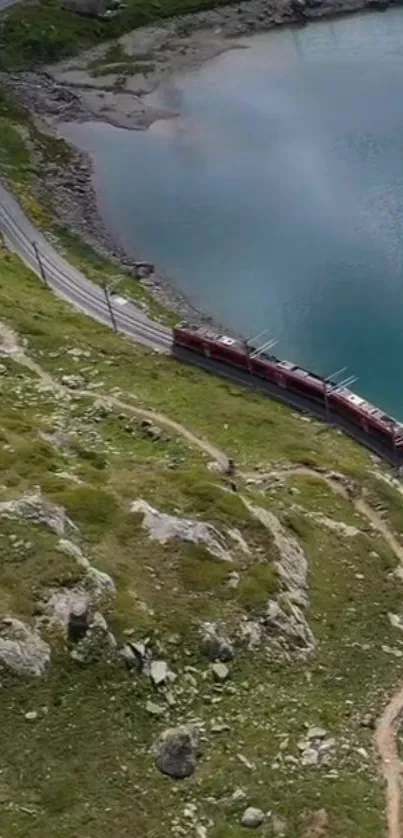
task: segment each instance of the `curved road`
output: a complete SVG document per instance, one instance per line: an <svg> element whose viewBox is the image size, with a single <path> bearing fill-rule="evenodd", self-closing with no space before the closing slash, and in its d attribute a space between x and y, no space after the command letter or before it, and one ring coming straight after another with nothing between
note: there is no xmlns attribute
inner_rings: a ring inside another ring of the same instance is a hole
<svg viewBox="0 0 403 838"><path fill-rule="evenodd" d="M43 280L41 265L48 285L58 294L66 299L83 312L100 322L111 327L111 317L104 291L100 286L90 281L78 270L68 263L33 225L28 219L17 202L0 183L0 230L10 248L15 251L32 270ZM170 353L172 342L172 334L170 330L152 321L132 303L128 302L122 307L114 300L113 311L118 330L139 343L156 350Z"/></svg>

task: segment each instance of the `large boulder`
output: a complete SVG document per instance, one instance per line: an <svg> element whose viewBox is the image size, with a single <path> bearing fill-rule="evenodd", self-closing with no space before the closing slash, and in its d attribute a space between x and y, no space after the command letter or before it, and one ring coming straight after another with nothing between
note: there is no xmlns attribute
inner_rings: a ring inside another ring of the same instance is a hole
<svg viewBox="0 0 403 838"><path fill-rule="evenodd" d="M51 652L49 645L44 641L38 632L28 627L22 622L9 616L0 622L0 666L19 675L39 677L45 674L50 664Z"/></svg>
<svg viewBox="0 0 403 838"><path fill-rule="evenodd" d="M160 771L174 779L183 779L195 773L198 747L198 732L196 728L192 726L181 726L176 728L168 729L164 731L155 746L154 751L156 764Z"/></svg>

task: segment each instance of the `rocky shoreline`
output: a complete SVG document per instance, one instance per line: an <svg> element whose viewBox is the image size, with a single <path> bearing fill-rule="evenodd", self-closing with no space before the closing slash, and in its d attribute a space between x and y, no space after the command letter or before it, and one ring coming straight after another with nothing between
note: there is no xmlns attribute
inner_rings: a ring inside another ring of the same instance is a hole
<svg viewBox="0 0 403 838"><path fill-rule="evenodd" d="M9 88L13 94L37 119L41 130L57 135L60 123L98 120L133 130L145 130L157 119L173 117L177 112L157 109L148 103L146 96L171 75L198 66L228 49L245 48L240 37L282 25L303 25L323 17L345 14L367 9L382 10L391 5L387 0L244 0L237 5L224 6L214 10L181 16L157 25L140 28L110 44L105 44L77 57L46 68L41 72L0 74L0 84ZM98 253L111 259L133 273L136 263L112 237L100 215L93 183L93 167L90 157L74 147L70 161L60 166L39 163L41 178L36 190L38 198L51 205L57 221L80 237ZM147 276L140 276L141 283L166 307L188 317L204 317L175 287L173 282L153 272Z"/></svg>

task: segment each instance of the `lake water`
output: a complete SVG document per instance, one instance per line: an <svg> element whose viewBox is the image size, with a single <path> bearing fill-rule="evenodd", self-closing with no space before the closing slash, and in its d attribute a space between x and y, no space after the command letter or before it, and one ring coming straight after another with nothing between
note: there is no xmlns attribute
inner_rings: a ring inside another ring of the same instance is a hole
<svg viewBox="0 0 403 838"><path fill-rule="evenodd" d="M328 375L343 365L359 379L354 389L403 420L403 68L403 8L318 23L299 30L281 29L242 40L243 49L230 51L193 72L172 79L152 96L156 104L180 110L180 118L156 122L147 132L131 132L100 124L68 125L64 134L93 154L101 210L111 230L129 251L153 262L197 304L231 328L250 336L264 329L279 341L276 353Z"/></svg>

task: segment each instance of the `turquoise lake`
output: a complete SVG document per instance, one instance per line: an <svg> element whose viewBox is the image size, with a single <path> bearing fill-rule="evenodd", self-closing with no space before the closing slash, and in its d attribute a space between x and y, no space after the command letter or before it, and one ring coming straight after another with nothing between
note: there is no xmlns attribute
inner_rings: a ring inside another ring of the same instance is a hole
<svg viewBox="0 0 403 838"><path fill-rule="evenodd" d="M265 328L278 342L276 353L327 375L343 366L359 378L354 389L403 420L403 75L403 9L397 9L316 23L301 29L280 29L241 40L242 48L229 51L195 71L172 78L151 96L154 103L181 111L179 118L155 122L148 131L128 131L97 123L65 126L63 134L93 155L100 209L110 229L127 250L150 261L196 304L228 327L249 336Z"/></svg>

